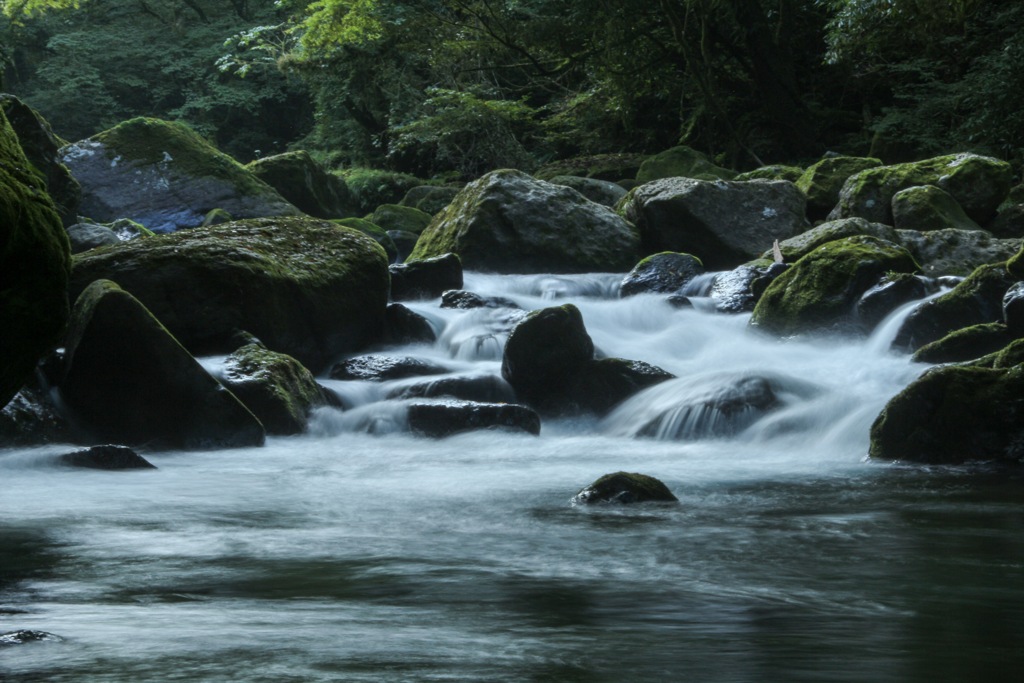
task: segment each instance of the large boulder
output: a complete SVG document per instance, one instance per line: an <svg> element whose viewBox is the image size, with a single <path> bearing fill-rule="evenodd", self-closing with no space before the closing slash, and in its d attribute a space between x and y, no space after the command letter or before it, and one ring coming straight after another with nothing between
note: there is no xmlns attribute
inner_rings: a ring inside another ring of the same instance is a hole
<svg viewBox="0 0 1024 683"><path fill-rule="evenodd" d="M887 273L897 272L908 273L919 269L908 251L891 243L868 236L856 236L826 243L802 258L770 284L754 309L751 325L772 334L784 337L809 332L864 332L855 313L855 306L861 296Z"/></svg>
<svg viewBox="0 0 1024 683"><path fill-rule="evenodd" d="M563 175L551 178L548 182L553 184L572 188L593 202L612 208L625 196L626 191L622 186L610 181L601 180L576 176Z"/></svg>
<svg viewBox="0 0 1024 683"><path fill-rule="evenodd" d="M714 182L687 178L668 178L647 183L631 191L619 206L625 218L638 227L645 252L676 251L695 255L711 270L727 269L756 258L776 240L785 240L807 229L804 197L791 182L783 181Z"/></svg>
<svg viewBox="0 0 1024 683"><path fill-rule="evenodd" d="M982 265L1005 261L1014 255L1020 247L1021 240L994 238L989 232L982 230L941 229L922 232L911 230L897 230L898 240L913 255L920 265L924 274L933 278L946 275L966 276Z"/></svg>
<svg viewBox="0 0 1024 683"><path fill-rule="evenodd" d="M955 154L916 162L877 167L865 170L849 178L843 186L838 202L829 217L833 219L851 217L861 217L874 222L893 224L892 199L901 190L920 185L933 185L945 191L957 201L969 217L978 224L984 224L994 216L998 207L1010 190L1013 174L1010 164L993 158L970 154Z"/></svg>
<svg viewBox="0 0 1024 683"><path fill-rule="evenodd" d="M208 212L217 208L225 210L236 219L296 215L301 212L276 191L238 163L212 146L184 124L145 118L135 118L85 140L61 148L61 158L82 186L81 213L102 223L127 216L156 232L164 233L202 225Z"/></svg>
<svg viewBox="0 0 1024 683"><path fill-rule="evenodd" d="M822 159L805 170L795 184L807 196L807 213L814 220L824 218L837 203L841 189L848 178L864 170L882 165L882 161L876 158L864 157L833 156Z"/></svg>
<svg viewBox="0 0 1024 683"><path fill-rule="evenodd" d="M734 171L715 165L706 155L687 146L677 146L653 156L644 161L636 175L637 182L642 184L665 178L684 177L705 180L730 180L736 175Z"/></svg>
<svg viewBox="0 0 1024 683"><path fill-rule="evenodd" d="M354 217L357 211L348 188L343 179L329 172L303 149L263 158L251 162L246 167L253 175L274 189L286 200L303 212L314 217L332 219Z"/></svg>
<svg viewBox="0 0 1024 683"><path fill-rule="evenodd" d="M58 343L68 321L69 308L66 290L70 267L70 248L67 235L51 200L45 190L44 180L26 158L19 144L17 136L4 115L0 111L0 407L6 405L31 375L39 359Z"/></svg>
<svg viewBox="0 0 1024 683"><path fill-rule="evenodd" d="M460 188L451 186L422 185L411 188L399 202L401 206L414 208L434 216L450 204L458 194Z"/></svg>
<svg viewBox="0 0 1024 683"><path fill-rule="evenodd" d="M128 445L199 449L261 445L265 430L253 414L230 392L211 376L138 300L109 280L99 280L88 286L76 302L66 342L65 374L59 390L68 405L85 424L103 440Z"/></svg>
<svg viewBox="0 0 1024 683"><path fill-rule="evenodd" d="M317 374L336 358L381 340L388 293L387 259L382 248L368 236L326 221L307 217L247 220L127 242L76 256L70 288L74 296L94 280L104 277L115 281L141 301L193 353L224 352L226 340L238 330L248 330L272 350L291 355Z"/></svg>
<svg viewBox="0 0 1024 683"><path fill-rule="evenodd" d="M409 260L422 259L450 252L458 253L466 269L513 273L542 272L562 272L625 271L635 263L639 254L639 242L632 227L612 210L591 202L574 190L537 180L519 171L499 170L486 175L464 188L450 205L435 217L430 225L422 234Z"/></svg>
<svg viewBox="0 0 1024 683"><path fill-rule="evenodd" d="M898 460L935 464L955 464L983 460L1018 465L1024 456L1024 363L1007 369L943 366L930 371L910 385L890 401L871 427L870 457L881 460Z"/></svg>
<svg viewBox="0 0 1024 683"><path fill-rule="evenodd" d="M367 219L372 223L379 226L388 233L395 231L407 232L417 235L421 234L432 221L432 215L416 208L395 204L383 204L375 209Z"/></svg>
<svg viewBox="0 0 1024 683"><path fill-rule="evenodd" d="M840 239L861 235L867 235L899 244L900 237L896 230L890 226L877 223L871 223L861 218L850 218L826 222L795 236L780 242L780 250L786 262L791 263L796 261L826 243ZM766 249L762 255L763 259L772 259L773 249Z"/></svg>
<svg viewBox="0 0 1024 683"><path fill-rule="evenodd" d="M945 191L933 185L922 185L907 188L896 193L892 200L892 209L894 225L897 229L913 230L921 232L946 229L967 230L980 230L980 226L968 217L961 206Z"/></svg>

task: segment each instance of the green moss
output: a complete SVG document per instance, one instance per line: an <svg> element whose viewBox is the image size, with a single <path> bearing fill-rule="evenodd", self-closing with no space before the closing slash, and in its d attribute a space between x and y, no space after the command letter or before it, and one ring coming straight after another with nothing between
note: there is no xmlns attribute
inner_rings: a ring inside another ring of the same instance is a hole
<svg viewBox="0 0 1024 683"><path fill-rule="evenodd" d="M925 345L916 351L912 358L915 362L932 363L946 363L967 361L1000 351L1012 340L1012 336L1004 323L986 323L972 326L955 331L936 341Z"/></svg>
<svg viewBox="0 0 1024 683"><path fill-rule="evenodd" d="M874 224L859 218L852 218L827 222L796 236L780 242L780 248L785 262L793 263L826 243L849 237L860 235L867 235L899 244L899 235L892 227L880 224ZM763 254L763 259L772 259L772 250L768 250Z"/></svg>
<svg viewBox="0 0 1024 683"><path fill-rule="evenodd" d="M219 208L208 211L201 227L208 227L230 222L234 219L229 212Z"/></svg>
<svg viewBox="0 0 1024 683"><path fill-rule="evenodd" d="M419 235L431 223L432 215L415 208L393 204L385 204L376 208L368 220L386 230L396 230L408 232Z"/></svg>
<svg viewBox="0 0 1024 683"><path fill-rule="evenodd" d="M390 264L398 258L398 249L396 244L392 237L383 228L368 220L360 218L347 218L345 219L337 219L330 221L341 226L356 230L374 239L385 250Z"/></svg>
<svg viewBox="0 0 1024 683"><path fill-rule="evenodd" d="M814 218L826 215L837 203L841 189L848 178L864 170L882 165L881 159L843 156L824 158L806 169L795 182L797 186L807 197L809 214Z"/></svg>
<svg viewBox="0 0 1024 683"><path fill-rule="evenodd" d="M637 182L644 183L663 178L674 177L686 177L704 180L730 180L735 177L736 172L714 165L704 154L685 146L677 146L656 155L646 160L642 165L636 177Z"/></svg>
<svg viewBox="0 0 1024 683"><path fill-rule="evenodd" d="M911 187L897 192L892 199L892 209L895 228L922 231L929 231L945 229L970 230L980 230L979 226L967 216L963 209L948 193L933 185Z"/></svg>
<svg viewBox="0 0 1024 683"><path fill-rule="evenodd" d="M432 184L429 182L411 175L367 168L352 168L335 172L344 180L356 203L357 213L368 214L381 205L398 203L412 187Z"/></svg>
<svg viewBox="0 0 1024 683"><path fill-rule="evenodd" d="M226 358L224 383L257 417L270 434L296 434L305 430L307 417L311 409L324 403L321 391L312 374L293 357L271 351L257 344L249 344L238 349Z"/></svg>
<svg viewBox="0 0 1024 683"><path fill-rule="evenodd" d="M649 155L624 153L626 154L603 154L579 157L551 162L538 169L534 175L538 179L546 181L560 175L568 175L592 178L616 182L621 179L636 177L641 165L648 159Z"/></svg>
<svg viewBox="0 0 1024 683"><path fill-rule="evenodd" d="M1024 247L1022 247L1020 251L1007 262L1006 267L1007 272L1012 276L1018 279L1024 279Z"/></svg>
<svg viewBox="0 0 1024 683"><path fill-rule="evenodd" d="M798 167L785 165L769 165L736 175L732 180L739 181L745 181L761 179L766 180L786 180L791 182L795 182L804 174L804 169Z"/></svg>

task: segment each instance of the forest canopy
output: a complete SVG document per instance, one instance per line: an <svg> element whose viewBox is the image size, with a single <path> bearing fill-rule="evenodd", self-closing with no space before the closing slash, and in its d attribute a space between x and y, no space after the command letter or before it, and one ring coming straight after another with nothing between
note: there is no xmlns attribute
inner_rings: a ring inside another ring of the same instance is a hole
<svg viewBox="0 0 1024 683"><path fill-rule="evenodd" d="M184 120L241 160L290 148L307 148L334 166L370 165L419 174L468 177L501 165L530 169L554 158L610 153L646 153L685 143L737 168L816 159L827 151L880 156L890 162L918 158L942 152L972 150L1021 163L1024 149L1024 6L1010 0L281 0L2 0L5 87L38 108L67 137L82 137L139 114Z"/></svg>

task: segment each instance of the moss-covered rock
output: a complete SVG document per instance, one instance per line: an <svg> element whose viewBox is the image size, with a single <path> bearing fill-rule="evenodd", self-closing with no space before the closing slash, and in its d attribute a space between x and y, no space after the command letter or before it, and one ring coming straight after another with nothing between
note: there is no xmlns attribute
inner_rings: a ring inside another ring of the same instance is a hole
<svg viewBox="0 0 1024 683"><path fill-rule="evenodd" d="M795 166L783 165L768 165L736 175L733 180L738 181L761 180L786 180L794 183L804 174L804 169Z"/></svg>
<svg viewBox="0 0 1024 683"><path fill-rule="evenodd" d="M94 280L107 277L119 283L152 311L185 346L197 353L224 351L225 342L238 330L248 330L274 351L289 354L317 373L338 357L381 340L389 281L385 252L374 240L354 230L309 217L247 220L127 242L77 255L74 265L71 291L74 296Z"/></svg>
<svg viewBox="0 0 1024 683"><path fill-rule="evenodd" d="M848 178L862 171L883 165L880 159L865 157L834 156L822 159L806 169L798 179L794 181L797 186L807 197L807 209L809 217L813 220L824 218L837 204L842 187Z"/></svg>
<svg viewBox="0 0 1024 683"><path fill-rule="evenodd" d="M1013 257L1008 260L1006 264L1006 271L1016 280L1024 280L1024 246L1022 246Z"/></svg>
<svg viewBox="0 0 1024 683"><path fill-rule="evenodd" d="M649 155L625 153L621 154L603 154L571 158L548 163L536 171L534 177L541 180L549 180L557 176L576 176L616 182L625 178L635 178L643 162L648 159Z"/></svg>
<svg viewBox="0 0 1024 683"><path fill-rule="evenodd" d="M156 234L138 222L125 218L120 218L106 225L117 235L121 241L127 241L142 237L152 237Z"/></svg>
<svg viewBox="0 0 1024 683"><path fill-rule="evenodd" d="M779 246L786 263L794 262L826 243L840 239L861 235L867 235L898 244L900 240L898 233L890 226L878 223L872 223L860 218L851 218L826 222L791 238L781 241ZM766 249L762 255L762 259L772 259L773 249Z"/></svg>
<svg viewBox="0 0 1024 683"><path fill-rule="evenodd" d="M59 342L69 317L69 308L66 290L70 266L70 248L68 238L40 175L27 160L19 144L17 136L4 115L0 111L0 407L6 405L31 375L38 360Z"/></svg>
<svg viewBox="0 0 1024 683"><path fill-rule="evenodd" d="M967 276L980 266L993 263L1004 262L1015 254L1020 245L1020 240L995 238L985 230L970 230L944 229L925 232L906 230L897 230L899 242L912 253L920 265L924 274L930 277L938 277L946 275Z"/></svg>
<svg viewBox="0 0 1024 683"><path fill-rule="evenodd" d="M689 282L705 272L703 265L699 259L689 254L673 252L662 252L642 259L623 279L620 290L620 297L626 297L644 293L670 294L678 292Z"/></svg>
<svg viewBox="0 0 1024 683"><path fill-rule="evenodd" d="M198 448L236 447L262 444L264 437L263 427L248 409L201 366L139 301L111 281L99 280L88 286L76 302L66 342L66 369L59 391L66 402L93 432L103 440L130 445L145 444L149 447Z"/></svg>
<svg viewBox="0 0 1024 683"><path fill-rule="evenodd" d="M346 218L342 219L331 220L335 224L354 229L372 238L385 250L389 263L395 263L399 258L399 251L394 240L391 237L384 229L368 220L361 218Z"/></svg>
<svg viewBox="0 0 1024 683"><path fill-rule="evenodd" d="M466 186L449 206L437 216L423 233L408 260L412 261L451 252L458 253L466 269L513 273L625 271L638 260L639 241L632 227L612 210L589 201L574 190L537 180L519 171L499 169Z"/></svg>
<svg viewBox="0 0 1024 683"><path fill-rule="evenodd" d="M402 206L414 208L434 216L448 206L458 194L460 187L448 186L421 185L412 188L408 191L399 203Z"/></svg>
<svg viewBox="0 0 1024 683"><path fill-rule="evenodd" d="M943 366L930 371L910 385L890 401L871 427L870 457L881 460L897 460L935 464L958 464L979 460L1019 464L1024 457L1024 364L1007 369Z"/></svg>
<svg viewBox="0 0 1024 683"><path fill-rule="evenodd" d="M947 293L920 305L906 318L893 343L893 348L905 351L914 351L957 330L983 323L1002 321L1002 300L1005 293L1017 280L1007 272L1006 264L999 263L980 267Z"/></svg>
<svg viewBox="0 0 1024 683"><path fill-rule="evenodd" d="M246 168L258 178L273 188L285 199L307 215L329 219L352 217L357 213L354 201L344 180L338 176L330 173L303 149L259 159L248 164Z"/></svg>
<svg viewBox="0 0 1024 683"><path fill-rule="evenodd" d="M385 204L376 208L367 220L379 226L386 231L402 231L419 235L431 223L432 215L415 208L394 204Z"/></svg>
<svg viewBox="0 0 1024 683"><path fill-rule="evenodd" d="M297 215L299 211L274 190L241 165L212 146L184 124L145 118L134 118L85 140L63 147L60 152L61 158L82 186L81 212L102 223L126 216L159 233L201 226L208 211L215 208L225 209L237 219Z"/></svg>
<svg viewBox="0 0 1024 683"><path fill-rule="evenodd" d="M603 476L580 491L572 498L571 503L575 505L616 504L628 504L648 502L678 502L678 498L667 488L664 483L653 477L639 473L617 472Z"/></svg>
<svg viewBox="0 0 1024 683"><path fill-rule="evenodd" d="M914 353L912 361L935 364L967 361L1000 351L1013 341L1013 336L1004 323L985 323L957 330L940 339L923 346Z"/></svg>
<svg viewBox="0 0 1024 683"><path fill-rule="evenodd" d="M427 184L424 180L408 174L357 167L335 172L344 180L350 191L358 209L358 215L366 215L382 204L397 204L413 188Z"/></svg>
<svg viewBox="0 0 1024 683"><path fill-rule="evenodd" d="M934 185L945 191L955 199L971 219L979 224L984 224L994 216L997 208L1007 195L1011 186L1013 171L1008 163L993 158L970 154L955 154L916 162L877 167L862 171L847 179L840 193L839 201L829 217L833 219L849 217L861 217L874 222L893 224L892 199L899 190L921 185Z"/></svg>
<svg viewBox="0 0 1024 683"><path fill-rule="evenodd" d="M863 293L878 282L883 275L892 272L915 272L919 268L908 251L891 243L868 236L856 236L826 243L802 258L769 285L754 310L750 324L773 335L786 336L812 332L864 332L855 314L855 305Z"/></svg>
<svg viewBox="0 0 1024 683"><path fill-rule="evenodd" d="M562 175L551 178L548 182L553 184L572 188L593 202L612 208L625 196L626 190L616 183L609 181L573 176Z"/></svg>
<svg viewBox="0 0 1024 683"><path fill-rule="evenodd" d="M980 226L969 218L953 197L941 189L933 185L920 185L901 190L893 196L892 207L894 226L898 229L914 230L922 232L945 229L970 230L980 230Z"/></svg>
<svg viewBox="0 0 1024 683"><path fill-rule="evenodd" d="M717 166L702 153L686 146L677 146L653 156L644 161L636 175L636 180L640 183L646 183L665 178L691 178L710 181L719 180L730 180L736 176L734 171Z"/></svg>
<svg viewBox="0 0 1024 683"><path fill-rule="evenodd" d="M804 231L808 226L804 215L805 199L793 184L785 181L714 182L687 178L668 178L644 184L631 191L617 208L625 218L635 224L640 232L645 253L672 251L694 254L711 270L726 270L756 258L776 240L785 240Z"/></svg>

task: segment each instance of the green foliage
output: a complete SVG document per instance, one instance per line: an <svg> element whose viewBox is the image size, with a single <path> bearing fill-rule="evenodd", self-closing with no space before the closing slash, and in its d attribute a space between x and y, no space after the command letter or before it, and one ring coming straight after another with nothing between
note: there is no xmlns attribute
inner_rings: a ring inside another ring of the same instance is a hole
<svg viewBox="0 0 1024 683"><path fill-rule="evenodd" d="M13 21L17 22L29 17L37 16L51 10L57 10L78 9L80 0L0 0L0 14Z"/></svg>

